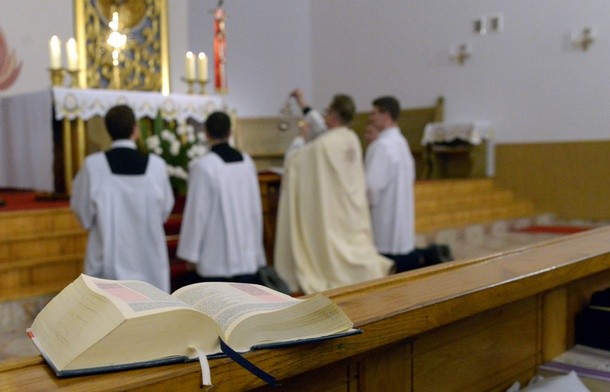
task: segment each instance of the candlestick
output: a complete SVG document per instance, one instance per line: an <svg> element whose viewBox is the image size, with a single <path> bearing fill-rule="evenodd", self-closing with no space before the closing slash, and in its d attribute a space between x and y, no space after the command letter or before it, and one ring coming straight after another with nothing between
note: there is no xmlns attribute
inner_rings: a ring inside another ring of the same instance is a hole
<svg viewBox="0 0 610 392"><path fill-rule="evenodd" d="M70 38L66 43L67 63L67 67L68 71L74 71L78 69L78 54L77 49L76 42L74 38Z"/></svg>
<svg viewBox="0 0 610 392"><path fill-rule="evenodd" d="M55 35L51 37L49 43L50 65L50 69L57 70L62 68L61 59L61 42L58 37Z"/></svg>
<svg viewBox="0 0 610 392"><path fill-rule="evenodd" d="M195 79L181 78L181 80L187 83L187 94L194 94L194 85L196 81Z"/></svg>
<svg viewBox="0 0 610 392"><path fill-rule="evenodd" d="M192 52L188 51L186 54L185 63L185 71L186 71L185 75L187 80L195 80L195 61L194 56Z"/></svg>
<svg viewBox="0 0 610 392"><path fill-rule="evenodd" d="M207 56L202 52L201 51L198 55L197 73L197 77L198 81L203 81L207 82L208 78L208 67Z"/></svg>
<svg viewBox="0 0 610 392"><path fill-rule="evenodd" d="M67 71L70 76L70 87L75 88L79 87L78 84L79 81L78 80L79 70L77 69L73 69L75 70L69 70Z"/></svg>
<svg viewBox="0 0 610 392"><path fill-rule="evenodd" d="M49 70L51 74L51 78L52 86L62 86L64 81L65 72L63 68L59 67L61 68L56 69L50 68Z"/></svg>
<svg viewBox="0 0 610 392"><path fill-rule="evenodd" d="M199 80L197 81L199 85L199 93L200 95L204 95L207 93L206 90L206 85L208 82L208 80L206 79L204 80Z"/></svg>

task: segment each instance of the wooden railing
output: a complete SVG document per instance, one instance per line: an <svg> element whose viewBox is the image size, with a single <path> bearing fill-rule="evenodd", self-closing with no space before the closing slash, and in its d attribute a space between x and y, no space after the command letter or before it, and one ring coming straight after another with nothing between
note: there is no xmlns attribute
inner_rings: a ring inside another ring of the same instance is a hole
<svg viewBox="0 0 610 392"><path fill-rule="evenodd" d="M573 344L573 318L586 303L593 291L610 286L610 227L605 227L485 258L448 263L326 292L364 332L360 335L290 348L258 351L246 354L247 358L282 381L279 390L320 391L504 391L516 380L525 382L534 375L539 364L553 357ZM46 364L38 357L0 364L0 390L193 390L200 390L200 370L197 363L173 365L100 375L61 379L54 376ZM215 391L268 390L261 381L228 359L215 359L210 361Z"/></svg>

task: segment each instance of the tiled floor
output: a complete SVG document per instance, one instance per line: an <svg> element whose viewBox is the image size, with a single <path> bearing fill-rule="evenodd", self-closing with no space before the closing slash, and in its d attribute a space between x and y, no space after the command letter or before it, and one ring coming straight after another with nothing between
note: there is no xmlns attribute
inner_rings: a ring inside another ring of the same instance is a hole
<svg viewBox="0 0 610 392"><path fill-rule="evenodd" d="M472 226L462 229L455 229L438 232L431 235L419 235L417 241L418 246L424 246L430 243L441 243L449 245L456 260L470 259L525 246L531 244L555 238L562 234L548 233L529 233L517 230L532 225L540 225L556 223L548 215L534 218L507 222L497 222L493 224ZM31 325L32 320L38 309L42 308L49 298L44 298L34 301L26 301L10 304L0 304L0 361L33 355L37 355L38 351L25 335L25 329ZM590 227L595 225L589 222L569 222L569 224Z"/></svg>

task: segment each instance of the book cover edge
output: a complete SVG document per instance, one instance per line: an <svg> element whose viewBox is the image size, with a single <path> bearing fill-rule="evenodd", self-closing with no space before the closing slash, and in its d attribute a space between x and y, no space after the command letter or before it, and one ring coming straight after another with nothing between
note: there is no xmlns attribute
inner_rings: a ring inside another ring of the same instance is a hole
<svg viewBox="0 0 610 392"><path fill-rule="evenodd" d="M279 342L257 344L252 346L251 349L253 351L267 349L279 348L288 347L317 342L350 336L362 334L363 330L355 328L352 328L346 331L345 331L317 337L308 338Z"/></svg>

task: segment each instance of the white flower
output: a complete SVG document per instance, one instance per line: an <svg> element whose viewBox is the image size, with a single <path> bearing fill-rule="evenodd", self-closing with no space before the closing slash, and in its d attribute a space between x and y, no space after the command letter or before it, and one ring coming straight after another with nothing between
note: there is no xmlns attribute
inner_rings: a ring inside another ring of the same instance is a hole
<svg viewBox="0 0 610 392"><path fill-rule="evenodd" d="M172 142L176 140L175 134L170 131L166 129L165 129L161 131L161 139L165 140L171 143Z"/></svg>
<svg viewBox="0 0 610 392"><path fill-rule="evenodd" d="M152 151L156 154L160 156L162 156L163 152L163 150L160 146L156 146Z"/></svg>
<svg viewBox="0 0 610 392"><path fill-rule="evenodd" d="M171 142L170 147L170 151L169 151L171 155L176 156L180 153L181 144L179 141L175 140Z"/></svg>
<svg viewBox="0 0 610 392"><path fill-rule="evenodd" d="M177 134L182 135L192 133L194 133L194 127L191 125L185 122L182 122L177 125L176 132Z"/></svg>
<svg viewBox="0 0 610 392"><path fill-rule="evenodd" d="M192 132L187 134L187 142L190 144L192 144L196 142L197 140L194 132Z"/></svg>
<svg viewBox="0 0 610 392"><path fill-rule="evenodd" d="M187 178L188 180L188 173L181 167L176 167L175 173L174 176L178 178L186 180Z"/></svg>
<svg viewBox="0 0 610 392"><path fill-rule="evenodd" d="M203 155L207 152L207 148L201 145L193 145L192 147L188 149L186 153L189 160L192 160Z"/></svg>
<svg viewBox="0 0 610 392"><path fill-rule="evenodd" d="M155 150L159 147L161 142L158 136L156 135L154 135L147 138L146 141L147 148L150 150Z"/></svg>

